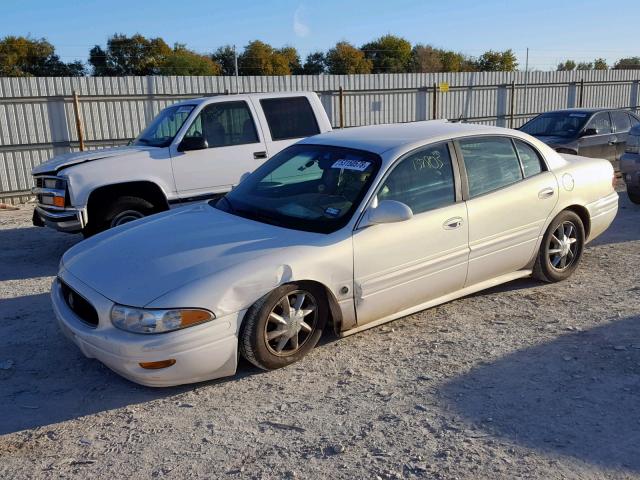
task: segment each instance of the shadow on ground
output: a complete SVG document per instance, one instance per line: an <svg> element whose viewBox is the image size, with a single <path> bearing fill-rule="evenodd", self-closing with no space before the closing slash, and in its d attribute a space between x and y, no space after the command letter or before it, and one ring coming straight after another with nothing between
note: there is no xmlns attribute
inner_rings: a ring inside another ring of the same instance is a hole
<svg viewBox="0 0 640 480"><path fill-rule="evenodd" d="M640 315L610 323L593 329L559 336L556 340L510 354L496 361L484 364L444 385L442 393L454 409L470 422L497 436L505 437L517 444L536 449L574 457L582 461L607 467L640 470Z"/></svg>

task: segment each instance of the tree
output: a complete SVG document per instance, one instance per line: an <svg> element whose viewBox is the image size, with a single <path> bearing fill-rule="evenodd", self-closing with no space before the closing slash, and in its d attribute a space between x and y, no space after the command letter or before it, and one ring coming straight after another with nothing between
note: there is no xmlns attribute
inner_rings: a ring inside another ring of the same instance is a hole
<svg viewBox="0 0 640 480"><path fill-rule="evenodd" d="M338 43L326 53L326 63L329 73L334 74L360 74L371 73L372 67L372 62L366 58L363 52L347 42L343 41Z"/></svg>
<svg viewBox="0 0 640 480"><path fill-rule="evenodd" d="M608 65L605 59L601 58L599 58L595 60L593 66L594 70L608 70Z"/></svg>
<svg viewBox="0 0 640 480"><path fill-rule="evenodd" d="M300 57L297 51L294 47L288 46L287 46L275 51L275 55L281 55L285 58L287 62L288 68L291 74L298 74L302 73L303 69L301 64Z"/></svg>
<svg viewBox="0 0 640 480"><path fill-rule="evenodd" d="M51 44L44 39L35 39L24 37L7 36L0 40L0 76L24 77L29 76L81 76L85 74L84 64L78 61L67 63L62 62Z"/></svg>
<svg viewBox="0 0 640 480"><path fill-rule="evenodd" d="M220 47L210 56L213 61L221 66L221 74L224 75L231 76L235 75L235 52L234 48L230 45L225 45L227 46Z"/></svg>
<svg viewBox="0 0 640 480"><path fill-rule="evenodd" d="M269 45L260 41L256 40L249 43L239 57L240 73L243 75L289 75L291 72L289 65L291 59L287 56L277 51Z"/></svg>
<svg viewBox="0 0 640 480"><path fill-rule="evenodd" d="M208 56L198 54L188 49L183 45L177 44L174 48L172 53L166 56L159 66L158 73L162 75L183 75L206 76L220 75L222 71L222 67Z"/></svg>
<svg viewBox="0 0 640 480"><path fill-rule="evenodd" d="M440 50L440 58L442 65L442 71L447 72L475 71L476 67L474 61L460 53L450 51Z"/></svg>
<svg viewBox="0 0 640 480"><path fill-rule="evenodd" d="M631 70L640 69L640 57L630 57L628 58L623 58L617 61L613 67L614 69L619 70Z"/></svg>
<svg viewBox="0 0 640 480"><path fill-rule="evenodd" d="M373 73L402 73L408 71L409 63L411 59L412 48L410 42L400 37L388 34L383 36L364 45L361 48L366 58L372 62L373 69Z"/></svg>
<svg viewBox="0 0 640 480"><path fill-rule="evenodd" d="M325 73L326 69L326 63L325 54L319 51L318 52L314 52L307 55L303 69L303 73L309 75L316 75L320 74Z"/></svg>
<svg viewBox="0 0 640 480"><path fill-rule="evenodd" d="M517 69L518 63L514 52L510 49L509 49L502 52L490 50L482 54L477 60L476 64L479 71L514 71Z"/></svg>
<svg viewBox="0 0 640 480"><path fill-rule="evenodd" d="M429 46L418 44L412 49L409 71L416 73L422 73L439 72L443 71L443 66L441 56L442 51Z"/></svg>
<svg viewBox="0 0 640 480"><path fill-rule="evenodd" d="M593 70L593 68L594 64L591 62L579 62L576 67L576 70Z"/></svg>
<svg viewBox="0 0 640 480"><path fill-rule="evenodd" d="M130 37L120 34L116 34L108 39L106 50L96 44L90 51L89 63L93 66L95 76L155 75L159 73L160 65L174 51L160 38L154 38L148 39L140 34L136 34Z"/></svg>
<svg viewBox="0 0 640 480"><path fill-rule="evenodd" d="M567 60L564 62L559 63L556 70L559 71L571 71L575 69L577 65L575 61L571 60Z"/></svg>

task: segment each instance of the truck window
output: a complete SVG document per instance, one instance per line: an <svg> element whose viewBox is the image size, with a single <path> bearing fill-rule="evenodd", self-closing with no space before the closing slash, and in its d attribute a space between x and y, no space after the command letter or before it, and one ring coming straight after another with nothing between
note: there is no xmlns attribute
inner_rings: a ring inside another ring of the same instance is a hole
<svg viewBox="0 0 640 480"><path fill-rule="evenodd" d="M210 148L247 144L259 142L257 131L250 111L245 101L213 103L203 108L189 128L184 137L204 137Z"/></svg>
<svg viewBox="0 0 640 480"><path fill-rule="evenodd" d="M273 140L281 140L306 137L320 133L320 131L313 110L306 97L291 97L287 98L278 98L264 99L260 100L270 131Z"/></svg>

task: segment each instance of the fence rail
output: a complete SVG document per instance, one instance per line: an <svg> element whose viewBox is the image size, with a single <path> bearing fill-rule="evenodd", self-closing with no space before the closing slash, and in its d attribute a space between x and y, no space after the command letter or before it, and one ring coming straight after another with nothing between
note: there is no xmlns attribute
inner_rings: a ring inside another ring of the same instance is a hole
<svg viewBox="0 0 640 480"><path fill-rule="evenodd" d="M137 135L160 110L175 101L202 96L254 92L309 90L317 92L333 126L348 127L382 123L406 122L442 118L516 128L539 112L570 107L597 107L639 109L640 71L575 71L571 72L490 72L423 74L322 75L315 76L239 77L237 84L235 77L104 77L56 78L0 78L0 198L15 197L26 194L31 185L30 169L55 155L78 150L80 146L78 132L82 131L85 148L91 149L124 144ZM78 96L78 110L83 123L77 128L74 112L74 91Z"/></svg>

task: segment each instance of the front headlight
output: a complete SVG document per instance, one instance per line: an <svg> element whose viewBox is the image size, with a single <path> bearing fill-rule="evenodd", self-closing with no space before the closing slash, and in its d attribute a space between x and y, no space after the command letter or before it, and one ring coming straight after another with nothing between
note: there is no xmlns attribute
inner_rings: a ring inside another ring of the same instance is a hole
<svg viewBox="0 0 640 480"><path fill-rule="evenodd" d="M144 309L123 306L115 304L111 311L111 320L114 326L120 329L131 332L148 334L169 332L200 324L214 319L215 315L207 310L201 309L172 309L168 310Z"/></svg>

